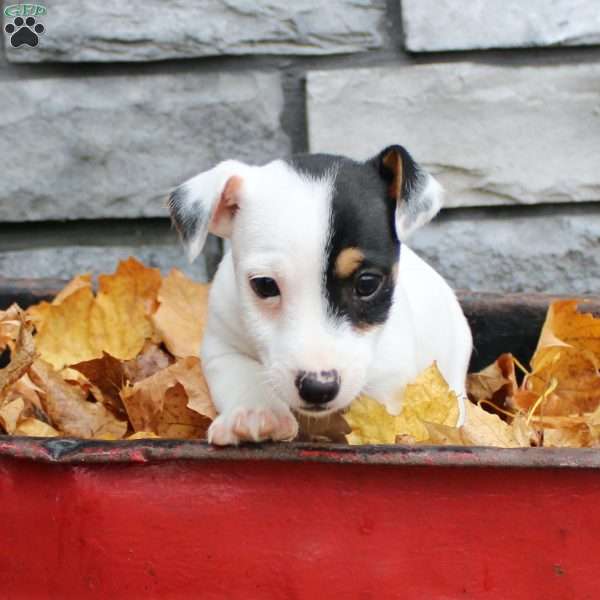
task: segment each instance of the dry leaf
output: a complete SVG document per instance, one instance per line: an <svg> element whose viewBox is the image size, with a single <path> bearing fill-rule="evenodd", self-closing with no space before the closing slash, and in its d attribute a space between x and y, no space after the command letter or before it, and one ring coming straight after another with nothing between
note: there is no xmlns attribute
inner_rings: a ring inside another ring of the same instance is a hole
<svg viewBox="0 0 600 600"><path fill-rule="evenodd" d="M412 384L407 385L403 391L401 413L396 416L390 415L382 404L371 398L363 396L353 402L344 417L353 431L346 436L349 444L393 444L399 436L406 440L406 435L416 442L423 442L429 439L428 429L424 422L452 426L456 425L458 417L458 399L450 388L434 363L431 367L422 372Z"/></svg>
<svg viewBox="0 0 600 600"><path fill-rule="evenodd" d="M436 423L453 427L457 422L459 413L457 396L449 387L435 363L420 374L413 383L406 385L402 400L402 409L396 420L397 435L410 435L418 442L428 440L428 431L422 422Z"/></svg>
<svg viewBox="0 0 600 600"><path fill-rule="evenodd" d="M455 445L462 446L471 445L468 439L463 434L462 428L458 428L436 423L430 423L424 420L423 424L426 428L428 433L428 438L424 443L428 445Z"/></svg>
<svg viewBox="0 0 600 600"><path fill-rule="evenodd" d="M140 354L135 358L129 361L122 363L123 372L126 380L131 383L136 383L151 376L173 364L174 360L170 355L165 352L156 344L148 341Z"/></svg>
<svg viewBox="0 0 600 600"><path fill-rule="evenodd" d="M0 371L0 402L8 391L8 387L17 382L27 371L34 360L36 355L32 332L33 326L25 322L23 313L19 309L18 316L21 324L18 331L18 336L14 344L9 364Z"/></svg>
<svg viewBox="0 0 600 600"><path fill-rule="evenodd" d="M72 365L72 369L78 371L84 375L90 383L98 388L102 394L104 402L110 405L118 416L125 416L125 410L120 397L120 393L125 383L126 379L124 372L124 363L105 353L103 353L102 357L95 359L78 363Z"/></svg>
<svg viewBox="0 0 600 600"><path fill-rule="evenodd" d="M100 357L101 353L94 344L91 338L90 319L94 302L93 290L88 286L82 286L67 296L60 304L47 304L42 317L32 309L28 310L28 315L36 315L37 323L36 347L42 358L56 369L60 369L67 365Z"/></svg>
<svg viewBox="0 0 600 600"><path fill-rule="evenodd" d="M395 423L395 416L389 414L384 405L370 397L363 395L352 402L349 409L343 416L352 431L345 437L350 445L374 444L394 444L397 434Z"/></svg>
<svg viewBox="0 0 600 600"><path fill-rule="evenodd" d="M40 409L42 408L41 402L39 394L42 390L33 384L33 383L26 372L24 375L9 387L5 394L5 401L7 402L19 398L21 398L30 404Z"/></svg>
<svg viewBox="0 0 600 600"><path fill-rule="evenodd" d="M70 384L79 386L84 392L87 398L91 395L96 402L104 403L105 401L103 394L99 387L90 382L90 381L84 374L77 370L72 368L64 368L59 373L60 377L66 382Z"/></svg>
<svg viewBox="0 0 600 600"><path fill-rule="evenodd" d="M525 377L521 392L516 394L513 400L513 405L520 410L532 411L537 415L561 416L594 412L600 405L600 320L591 314L577 313L577 301L557 301L550 305L537 348L531 362L532 372Z"/></svg>
<svg viewBox="0 0 600 600"><path fill-rule="evenodd" d="M467 390L469 398L476 404L482 401L486 401L503 410L508 404L509 399L516 393L518 386L516 378L514 358L512 354L506 353L500 356L495 362L482 370L476 373L469 374L467 378Z"/></svg>
<svg viewBox="0 0 600 600"><path fill-rule="evenodd" d="M99 291L96 299L91 308L89 327L92 345L96 349L103 351L118 359L127 360L135 358L142 349L146 340L152 336L153 330L149 317L155 309L157 294L161 284L161 275L158 269L146 267L132 257L126 261L122 261L114 275L100 275L99 280ZM97 358L101 355L89 358Z"/></svg>
<svg viewBox="0 0 600 600"><path fill-rule="evenodd" d="M151 376L123 389L121 396L131 423L135 431L149 431L159 435L167 435L171 437L199 437L204 435L209 424L216 414L210 398L207 385L201 371L200 360L194 357L189 357L178 361L169 367Z"/></svg>
<svg viewBox="0 0 600 600"><path fill-rule="evenodd" d="M0 423L7 434L14 434L21 416L25 409L25 401L18 397L17 399L3 403L0 407Z"/></svg>
<svg viewBox="0 0 600 600"><path fill-rule="evenodd" d="M21 421L20 421L14 433L16 435L35 437L56 437L62 434L50 425L40 420L33 418L27 418Z"/></svg>
<svg viewBox="0 0 600 600"><path fill-rule="evenodd" d="M307 415L297 412L296 417L299 427L299 432L296 441L311 442L315 442L346 443L346 436L351 433L351 429L341 413L335 413L321 417L316 417Z"/></svg>
<svg viewBox="0 0 600 600"><path fill-rule="evenodd" d="M127 437L126 439L129 440L152 439L159 438L159 436L152 432L148 431L139 431Z"/></svg>
<svg viewBox="0 0 600 600"><path fill-rule="evenodd" d="M559 342L581 350L586 350L594 354L596 358L600 363L600 319L588 313L578 312L577 308L579 303L575 300L554 301L549 307L547 315L540 337L538 348L555 345Z"/></svg>
<svg viewBox="0 0 600 600"><path fill-rule="evenodd" d="M37 360L30 369L30 375L33 382L43 390L41 396L43 407L51 422L65 435L84 438L98 438L119 439L123 437L127 430L127 423L119 420L102 404L97 402L89 402L85 390L77 385L71 385L66 382L54 371L50 365L41 360Z"/></svg>
<svg viewBox="0 0 600 600"><path fill-rule="evenodd" d="M177 269L173 269L169 275L163 280L158 296L160 306L152 318L154 326L169 351L176 357L198 356L206 320L209 288L209 284L199 284L192 281Z"/></svg>
<svg viewBox="0 0 600 600"><path fill-rule="evenodd" d="M50 307L59 305L71 295L78 290L85 288L92 289L91 274L83 274L75 277L58 293L51 303L44 301L32 306L27 309L27 314L29 318L34 324L38 332L46 320L51 315Z"/></svg>
<svg viewBox="0 0 600 600"><path fill-rule="evenodd" d="M466 418L465 425L461 428L463 437L470 445L479 446L516 447L520 447L521 445L515 436L510 425L501 420L498 416L487 412L477 405L467 401L466 406Z"/></svg>
<svg viewBox="0 0 600 600"><path fill-rule="evenodd" d="M21 314L22 312L18 305L14 304L4 311L0 310L0 353L8 347L11 351L14 349L14 345L18 337L21 325Z"/></svg>

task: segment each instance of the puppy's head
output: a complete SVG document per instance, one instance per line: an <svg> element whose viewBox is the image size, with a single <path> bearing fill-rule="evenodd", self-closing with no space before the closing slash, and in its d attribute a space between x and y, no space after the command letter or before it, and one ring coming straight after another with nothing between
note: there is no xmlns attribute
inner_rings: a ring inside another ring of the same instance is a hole
<svg viewBox="0 0 600 600"><path fill-rule="evenodd" d="M322 415L345 407L361 392L373 357L378 335L391 310L396 282L401 240L438 213L442 198L441 186L422 170L402 146L391 146L364 163L333 155L299 155L288 161L278 160L259 167L228 160L184 183L172 193L168 204L191 261L201 252L208 232L230 239L241 315L248 339L263 366L265 378L277 396L299 411Z"/></svg>

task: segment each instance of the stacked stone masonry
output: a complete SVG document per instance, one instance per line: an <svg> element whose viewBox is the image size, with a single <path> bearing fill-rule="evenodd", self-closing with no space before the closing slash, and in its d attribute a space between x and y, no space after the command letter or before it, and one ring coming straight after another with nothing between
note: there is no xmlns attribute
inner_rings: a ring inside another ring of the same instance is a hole
<svg viewBox="0 0 600 600"><path fill-rule="evenodd" d="M132 254L167 272L174 265L203 280L214 268L216 243L196 265L187 265L166 216L165 199L171 187L227 157L259 163L297 151L327 151L365 159L390 143L401 143L445 184L447 211L413 237L411 244L458 287L494 291L546 291L569 294L600 293L600 10L595 0L401 0L310 0L261 2L208 0L201 2L52 0L39 20L45 28L36 47L13 47L3 29L14 17L2 16L3 53L0 57L0 277L68 277L79 271L111 271L118 259Z"/></svg>

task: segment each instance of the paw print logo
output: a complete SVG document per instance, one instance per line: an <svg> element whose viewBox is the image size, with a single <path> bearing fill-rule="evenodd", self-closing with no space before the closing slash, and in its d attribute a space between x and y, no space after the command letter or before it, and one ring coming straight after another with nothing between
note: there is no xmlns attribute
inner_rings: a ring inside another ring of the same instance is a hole
<svg viewBox="0 0 600 600"><path fill-rule="evenodd" d="M11 35L10 41L12 46L16 48L23 45L29 45L31 48L37 46L39 41L39 35L43 34L45 30L44 26L40 23L36 23L35 17L29 17L25 20L21 17L16 17L13 22L6 25L5 28L6 33Z"/></svg>

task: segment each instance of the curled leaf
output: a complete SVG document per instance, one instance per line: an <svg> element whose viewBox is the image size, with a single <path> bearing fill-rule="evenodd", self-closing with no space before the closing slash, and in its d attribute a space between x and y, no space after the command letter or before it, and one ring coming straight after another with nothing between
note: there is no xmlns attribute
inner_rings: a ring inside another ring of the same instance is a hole
<svg viewBox="0 0 600 600"><path fill-rule="evenodd" d="M43 407L52 424L66 435L75 437L119 439L123 437L127 430L127 423L118 419L101 403L88 401L86 391L78 385L70 385L47 363L41 360L37 360L30 369L31 380L42 390L41 396Z"/></svg>

